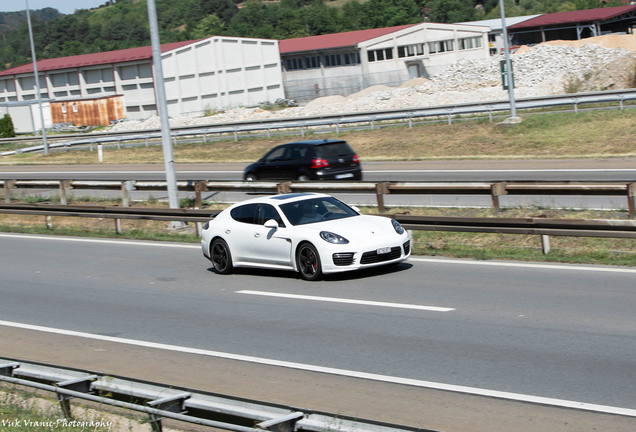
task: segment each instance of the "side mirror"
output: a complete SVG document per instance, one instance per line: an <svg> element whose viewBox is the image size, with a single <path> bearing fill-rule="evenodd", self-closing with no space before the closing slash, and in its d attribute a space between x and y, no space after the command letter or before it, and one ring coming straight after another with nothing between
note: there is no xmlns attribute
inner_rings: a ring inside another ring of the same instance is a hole
<svg viewBox="0 0 636 432"><path fill-rule="evenodd" d="M264 225L266 228L273 229L277 229L278 227L278 222L273 219L269 219L271 220L267 220Z"/></svg>

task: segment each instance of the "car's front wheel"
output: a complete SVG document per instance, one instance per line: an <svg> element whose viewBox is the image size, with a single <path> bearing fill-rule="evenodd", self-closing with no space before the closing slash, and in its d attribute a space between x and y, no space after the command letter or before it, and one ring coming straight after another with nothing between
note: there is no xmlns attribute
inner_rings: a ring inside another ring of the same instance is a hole
<svg viewBox="0 0 636 432"><path fill-rule="evenodd" d="M245 181L250 182L254 182L258 180L257 176L253 174L249 174L245 176Z"/></svg>
<svg viewBox="0 0 636 432"><path fill-rule="evenodd" d="M211 251L211 260L216 272L220 274L226 274L231 273L233 267L231 254L229 248L227 244L224 240L220 239L216 239L212 244Z"/></svg>
<svg viewBox="0 0 636 432"><path fill-rule="evenodd" d="M301 276L304 280L313 281L320 279L322 275L322 273L320 257L315 247L309 243L303 243L298 249L296 257L297 261L297 266Z"/></svg>

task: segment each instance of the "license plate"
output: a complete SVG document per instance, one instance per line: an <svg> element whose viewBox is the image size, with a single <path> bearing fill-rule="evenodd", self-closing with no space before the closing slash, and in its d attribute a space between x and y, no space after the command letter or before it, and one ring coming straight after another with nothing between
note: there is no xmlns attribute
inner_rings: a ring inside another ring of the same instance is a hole
<svg viewBox="0 0 636 432"><path fill-rule="evenodd" d="M385 254L386 254L390 253L391 249L390 247L384 247L382 248L378 248L376 251L378 255Z"/></svg>
<svg viewBox="0 0 636 432"><path fill-rule="evenodd" d="M350 178L354 176L353 175L352 173L347 173L349 174L344 174L336 175L335 178L338 179Z"/></svg>

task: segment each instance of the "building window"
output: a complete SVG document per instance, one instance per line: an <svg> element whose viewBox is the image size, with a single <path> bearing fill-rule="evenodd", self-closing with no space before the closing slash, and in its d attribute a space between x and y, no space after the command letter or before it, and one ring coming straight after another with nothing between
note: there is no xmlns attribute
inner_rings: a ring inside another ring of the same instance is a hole
<svg viewBox="0 0 636 432"><path fill-rule="evenodd" d="M471 49L476 48L481 48L482 46L482 41L481 37L473 37L469 38L462 38L458 40L459 50Z"/></svg>
<svg viewBox="0 0 636 432"><path fill-rule="evenodd" d="M490 33L489 32L488 37L489 42L496 42L496 34L492 33Z"/></svg>
<svg viewBox="0 0 636 432"><path fill-rule="evenodd" d="M429 54L440 53L454 50L453 44L453 40L443 40L445 41L428 42Z"/></svg>
<svg viewBox="0 0 636 432"><path fill-rule="evenodd" d="M388 60L393 59L393 53L392 48L384 48L386 49L370 50L368 52L368 61L371 62L377 61Z"/></svg>
<svg viewBox="0 0 636 432"><path fill-rule="evenodd" d="M67 112L66 105L64 104L61 105L61 110L63 114L66 114Z"/></svg>
<svg viewBox="0 0 636 432"><path fill-rule="evenodd" d="M292 58L285 60L286 70L291 71L295 70L320 68L320 60L319 56L312 56L310 57L306 57Z"/></svg>
<svg viewBox="0 0 636 432"><path fill-rule="evenodd" d="M398 57L400 58L418 56L424 55L424 44L413 44L411 45L398 46Z"/></svg>
<svg viewBox="0 0 636 432"><path fill-rule="evenodd" d="M304 59L305 63L305 68L307 69L311 69L320 68L320 57L318 56L313 56L309 57L305 57Z"/></svg>
<svg viewBox="0 0 636 432"><path fill-rule="evenodd" d="M353 65L360 64L360 56L358 52L355 52L351 53L345 53L343 54L344 60L344 64L347 65Z"/></svg>
<svg viewBox="0 0 636 432"><path fill-rule="evenodd" d="M340 54L329 54L324 56L325 62L325 66L328 67L342 66L342 61L341 56Z"/></svg>

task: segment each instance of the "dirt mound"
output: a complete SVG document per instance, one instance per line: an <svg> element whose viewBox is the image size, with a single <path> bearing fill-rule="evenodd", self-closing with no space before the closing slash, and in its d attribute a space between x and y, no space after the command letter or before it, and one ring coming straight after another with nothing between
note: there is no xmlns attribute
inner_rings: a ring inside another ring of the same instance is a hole
<svg viewBox="0 0 636 432"><path fill-rule="evenodd" d="M585 44L595 44L600 45L606 48L622 48L636 53L636 35L619 35L609 34L605 35L577 40L555 40L542 43L536 46L545 45L552 46L565 45L577 48ZM532 48L525 46L521 46L516 52L516 54L522 54Z"/></svg>
<svg viewBox="0 0 636 432"><path fill-rule="evenodd" d="M327 105L335 104L343 102L345 100L345 96L336 95L332 96L327 96L315 99L309 102L304 108L315 108Z"/></svg>
<svg viewBox="0 0 636 432"><path fill-rule="evenodd" d="M359 98L375 92L390 91L388 92L395 90L395 88L387 86L381 85L375 85L366 88L356 93L350 95L345 98L348 100Z"/></svg>
<svg viewBox="0 0 636 432"><path fill-rule="evenodd" d="M418 77L420 78L414 78L407 81L401 84L398 88L406 88L419 86L423 85L430 80L427 79L422 77Z"/></svg>

